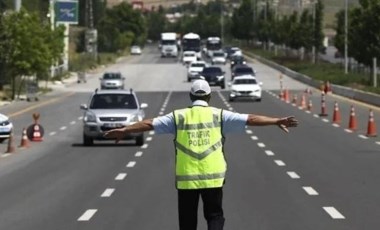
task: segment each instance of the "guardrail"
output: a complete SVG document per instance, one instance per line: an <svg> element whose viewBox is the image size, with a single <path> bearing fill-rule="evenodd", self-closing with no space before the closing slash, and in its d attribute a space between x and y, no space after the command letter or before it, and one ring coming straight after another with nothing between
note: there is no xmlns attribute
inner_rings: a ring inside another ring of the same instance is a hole
<svg viewBox="0 0 380 230"><path fill-rule="evenodd" d="M313 79L308 76L294 71L286 67L280 65L272 61L266 59L262 57L248 52L244 52L245 55L252 57L256 59L260 62L273 68L277 70L283 74L288 76L303 83L319 89L323 83L322 81ZM376 106L380 107L380 95L375 94L343 86L339 85L331 84L331 88L333 93L344 97L370 104Z"/></svg>

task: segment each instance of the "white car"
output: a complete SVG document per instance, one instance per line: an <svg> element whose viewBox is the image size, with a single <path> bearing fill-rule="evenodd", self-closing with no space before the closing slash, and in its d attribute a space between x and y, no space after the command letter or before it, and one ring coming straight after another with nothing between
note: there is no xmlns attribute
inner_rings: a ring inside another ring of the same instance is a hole
<svg viewBox="0 0 380 230"><path fill-rule="evenodd" d="M187 65L191 63L192 62L197 61L197 59L196 52L194 51L184 51L183 54L182 60L183 64L186 64Z"/></svg>
<svg viewBox="0 0 380 230"><path fill-rule="evenodd" d="M224 52L222 51L214 51L212 54L211 60L212 64L226 64L226 57Z"/></svg>
<svg viewBox="0 0 380 230"><path fill-rule="evenodd" d="M204 67L208 66L207 65L206 62L202 61L194 61L196 62L191 62L188 68L187 79L188 83L189 82L194 79L200 79L200 77L199 73L203 71Z"/></svg>
<svg viewBox="0 0 380 230"><path fill-rule="evenodd" d="M130 51L131 55L141 55L142 51L140 47L135 45L136 46L132 46Z"/></svg>
<svg viewBox="0 0 380 230"><path fill-rule="evenodd" d="M242 98L253 99L260 102L262 97L262 87L261 89L262 82L257 82L256 78L251 75L245 75L241 76L235 77L231 83L229 83L230 88L229 101L233 101L238 98Z"/></svg>
<svg viewBox="0 0 380 230"><path fill-rule="evenodd" d="M2 143L2 142L10 137L13 128L13 124L12 123L6 115L0 113L0 143Z"/></svg>

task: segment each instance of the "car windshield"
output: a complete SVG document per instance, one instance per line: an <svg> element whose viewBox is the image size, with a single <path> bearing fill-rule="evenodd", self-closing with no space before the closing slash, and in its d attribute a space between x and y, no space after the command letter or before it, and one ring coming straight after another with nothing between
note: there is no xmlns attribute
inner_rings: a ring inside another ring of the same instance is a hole
<svg viewBox="0 0 380 230"><path fill-rule="evenodd" d="M117 73L106 73L103 75L103 79L121 79L121 74Z"/></svg>
<svg viewBox="0 0 380 230"><path fill-rule="evenodd" d="M205 68L203 69L203 73L222 73L221 69L217 67L212 67L210 68Z"/></svg>
<svg viewBox="0 0 380 230"><path fill-rule="evenodd" d="M240 62L244 61L244 57L242 56L233 56L232 61L239 62Z"/></svg>
<svg viewBox="0 0 380 230"><path fill-rule="evenodd" d="M192 62L191 67L205 67L205 64L203 63L193 63Z"/></svg>
<svg viewBox="0 0 380 230"><path fill-rule="evenodd" d="M239 84L237 85L246 84L257 84L256 80L254 79L235 79L234 82L234 84Z"/></svg>
<svg viewBox="0 0 380 230"><path fill-rule="evenodd" d="M137 103L135 98L133 94L97 94L93 96L93 97L90 104L90 109L137 109Z"/></svg>
<svg viewBox="0 0 380 230"><path fill-rule="evenodd" d="M237 68L236 70L235 68L235 73L238 74L247 74L254 75L254 73L252 69L253 68Z"/></svg>
<svg viewBox="0 0 380 230"><path fill-rule="evenodd" d="M192 57L196 55L193 53L184 53L184 56L187 57Z"/></svg>
<svg viewBox="0 0 380 230"><path fill-rule="evenodd" d="M220 52L214 52L213 55L215 57L224 57L224 53Z"/></svg>

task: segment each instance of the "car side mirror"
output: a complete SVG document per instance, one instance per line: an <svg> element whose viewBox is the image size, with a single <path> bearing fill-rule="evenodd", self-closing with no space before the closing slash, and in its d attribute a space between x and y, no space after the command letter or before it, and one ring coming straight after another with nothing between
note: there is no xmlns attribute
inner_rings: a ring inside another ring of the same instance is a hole
<svg viewBox="0 0 380 230"><path fill-rule="evenodd" d="M232 82L228 82L227 84L230 88L232 86Z"/></svg>
<svg viewBox="0 0 380 230"><path fill-rule="evenodd" d="M140 106L141 109L147 108L148 106L148 104L146 103L142 103Z"/></svg>
<svg viewBox="0 0 380 230"><path fill-rule="evenodd" d="M259 82L259 85L262 86L263 84L263 82Z"/></svg>
<svg viewBox="0 0 380 230"><path fill-rule="evenodd" d="M84 110L88 110L88 108L87 104L81 104L80 107L80 109Z"/></svg>

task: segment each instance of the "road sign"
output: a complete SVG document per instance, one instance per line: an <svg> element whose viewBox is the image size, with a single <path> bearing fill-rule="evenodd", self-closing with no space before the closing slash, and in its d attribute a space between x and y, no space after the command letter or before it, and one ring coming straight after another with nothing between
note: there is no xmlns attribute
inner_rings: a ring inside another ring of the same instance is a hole
<svg viewBox="0 0 380 230"><path fill-rule="evenodd" d="M78 9L79 7L78 0L57 0L55 4L55 6L56 23L79 24L78 23Z"/></svg>

